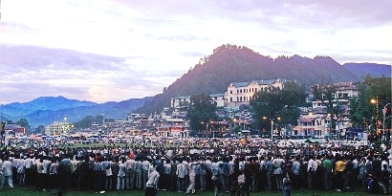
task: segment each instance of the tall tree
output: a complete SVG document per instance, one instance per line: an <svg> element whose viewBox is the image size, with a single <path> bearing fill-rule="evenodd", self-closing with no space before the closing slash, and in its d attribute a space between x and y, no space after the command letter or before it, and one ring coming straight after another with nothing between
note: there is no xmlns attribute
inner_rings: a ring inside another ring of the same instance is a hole
<svg viewBox="0 0 392 196"><path fill-rule="evenodd" d="M295 82L289 81L284 84L284 88L282 90L278 88L271 87L265 91L260 91L255 94L250 102L252 108L253 114L254 125L262 129L268 129L270 126L270 121L266 119L273 119L277 121L280 125L296 125L300 114L298 107L305 103L304 102L306 97L305 91L305 87Z"/></svg>
<svg viewBox="0 0 392 196"><path fill-rule="evenodd" d="M386 128L390 128L391 123L391 119L390 112L383 115L383 110L385 105L390 111L391 91L391 79L384 76L374 78L369 75L364 76L364 81L359 84L359 97L350 100L350 112L349 116L354 127L361 127L367 129L369 133L373 135L373 139L377 137L376 128L377 123L381 129L385 120ZM374 103L371 101L374 100Z"/></svg>
<svg viewBox="0 0 392 196"><path fill-rule="evenodd" d="M27 131L30 130L30 126L28 120L25 118L21 118L20 120L15 123L15 124L20 125L20 126L25 128Z"/></svg>
<svg viewBox="0 0 392 196"><path fill-rule="evenodd" d="M326 107L326 112L331 115L331 126L330 128L332 132L335 131L336 125L336 120L342 118L342 115L345 110L345 107L339 101L340 98L335 96L335 95L339 88L335 83L333 83L331 78L326 76L322 76L320 84L314 84L311 88L314 98L314 100L318 100L321 101L322 105Z"/></svg>
<svg viewBox="0 0 392 196"><path fill-rule="evenodd" d="M206 129L211 121L217 120L218 118L215 112L216 112L216 106L210 96L205 94L195 94L197 95L192 95L190 99L190 104L188 110L188 117L190 121L190 124L191 130L197 131L201 131Z"/></svg>
<svg viewBox="0 0 392 196"><path fill-rule="evenodd" d="M44 134L45 132L45 126L43 125L39 125L35 130L36 133Z"/></svg>

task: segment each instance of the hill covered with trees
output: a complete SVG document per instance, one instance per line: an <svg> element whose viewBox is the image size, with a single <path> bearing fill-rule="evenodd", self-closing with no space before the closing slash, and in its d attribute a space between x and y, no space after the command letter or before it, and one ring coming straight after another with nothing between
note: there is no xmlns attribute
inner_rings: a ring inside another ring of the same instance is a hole
<svg viewBox="0 0 392 196"><path fill-rule="evenodd" d="M272 79L279 78L289 80L294 80L309 87L313 84L321 82L321 78L329 77L333 82L352 81L360 81L359 77L338 63L330 57L324 56L317 56L313 58L303 57L298 55L290 56L280 56L275 59L269 56L262 55L246 47L226 44L214 49L212 54L201 59L197 64L181 77L164 89L163 93L154 96L152 100L142 106L135 111L148 114L154 111L170 106L170 98L178 96L186 96L203 93L207 94L224 93L231 82L241 82L262 79Z"/></svg>

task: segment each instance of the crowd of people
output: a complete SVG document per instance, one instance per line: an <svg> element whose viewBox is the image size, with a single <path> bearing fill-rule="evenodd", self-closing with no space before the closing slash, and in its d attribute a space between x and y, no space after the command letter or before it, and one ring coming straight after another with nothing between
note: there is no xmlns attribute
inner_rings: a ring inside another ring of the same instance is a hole
<svg viewBox="0 0 392 196"><path fill-rule="evenodd" d="M161 147L127 146L122 148L114 146L96 147L73 147L61 148L52 146L36 148L1 148L0 175L0 189L7 184L11 189L15 186L34 186L37 191L45 191L49 189L57 189L60 195L66 190L91 191L98 192L128 190L145 190L147 196L155 196L157 191L165 191L182 192L186 194L192 194L205 191L213 191L215 196L228 194L233 195L248 195L252 192L281 190L284 195L291 195L292 191L305 189L314 190L341 191L347 192L354 191L367 191L377 193L392 193L392 160L390 148L382 149L368 149L364 147L343 147L335 148L315 146L302 146L298 148L271 146L248 147L239 149L232 146L217 145L213 148L197 146L187 147Z"/></svg>

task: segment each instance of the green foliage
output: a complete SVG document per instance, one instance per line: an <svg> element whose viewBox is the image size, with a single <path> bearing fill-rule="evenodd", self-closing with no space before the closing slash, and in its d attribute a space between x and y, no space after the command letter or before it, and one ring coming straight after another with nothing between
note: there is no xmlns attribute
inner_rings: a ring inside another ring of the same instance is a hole
<svg viewBox="0 0 392 196"><path fill-rule="evenodd" d="M15 124L20 125L20 126L25 128L26 130L30 130L30 126L28 120L25 118L21 118L20 120L15 123Z"/></svg>
<svg viewBox="0 0 392 196"><path fill-rule="evenodd" d="M318 84L312 86L313 96L314 94L314 100L318 100L322 102L322 103L327 109L327 113L332 115L331 122L331 126L332 132L336 126L336 119L341 117L345 109L344 108L341 104L340 102L335 102L337 101L335 97L336 91L337 93L338 88L332 81L332 80L331 76L323 76Z"/></svg>
<svg viewBox="0 0 392 196"><path fill-rule="evenodd" d="M85 117L80 121L74 123L75 128L88 128L93 124L97 124L102 125L103 121L103 117L102 115L98 115L94 117L95 116L89 115Z"/></svg>
<svg viewBox="0 0 392 196"><path fill-rule="evenodd" d="M188 117L190 121L190 126L191 130L197 131L206 130L207 126L207 124L211 121L217 120L217 116L215 112L216 111L216 107L213 101L209 95L203 94L195 94L197 95L192 95L190 99L190 105L188 109Z"/></svg>
<svg viewBox="0 0 392 196"><path fill-rule="evenodd" d="M305 91L305 87L295 82L287 82L282 90L272 87L265 91L260 91L256 93L250 103L253 113L254 125L263 129L269 130L270 123L268 119L272 119L277 120L280 126L290 124L295 126L300 115L299 107L304 103L306 96Z"/></svg>
<svg viewBox="0 0 392 196"><path fill-rule="evenodd" d="M291 57L281 56L275 59L268 56L261 55L248 48L229 44L225 44L213 50L213 54L202 58L200 62L166 88L164 92L155 96L150 102L146 102L143 107L137 109L135 112L149 114L155 111L159 111L164 107L170 106L170 98L178 96L186 96L203 93L208 94L225 93L230 82L239 82L263 79L271 79L280 78L290 80L298 80L299 83L304 84L309 87L325 73L331 73L333 82L352 80L352 81L360 80L353 74L345 69L330 57L316 57L312 59L295 55Z"/></svg>
<svg viewBox="0 0 392 196"><path fill-rule="evenodd" d="M39 125L35 130L36 133L41 133L42 135L45 131L45 126L43 125Z"/></svg>
<svg viewBox="0 0 392 196"><path fill-rule="evenodd" d="M364 81L359 84L359 97L350 101L350 112L349 116L352 122L354 127L366 127L374 123L375 119L381 120L383 116L382 110L391 100L391 82L390 78L386 78L385 76L376 78L367 75L364 77ZM391 124L390 119L391 121L390 114L386 117L386 126ZM371 101L373 99L377 102L372 105Z"/></svg>

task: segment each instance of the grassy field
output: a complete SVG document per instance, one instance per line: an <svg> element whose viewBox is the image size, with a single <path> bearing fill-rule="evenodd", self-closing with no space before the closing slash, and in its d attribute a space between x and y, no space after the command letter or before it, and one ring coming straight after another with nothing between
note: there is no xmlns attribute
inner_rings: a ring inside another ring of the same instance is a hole
<svg viewBox="0 0 392 196"><path fill-rule="evenodd" d="M18 187L11 189L5 185L0 191L0 195L3 196L53 196L57 195L55 190L47 190L46 192L38 191L31 187ZM292 195L297 196L341 196L345 195L356 196L364 196L369 194L365 192L348 192L348 193L332 191L328 192L324 191L320 191L298 190L299 191L294 191ZM65 195L74 196L102 195L113 196L120 196L125 195L129 196L130 194L133 196L144 196L144 191L113 191L102 193L103 194L93 192L81 191L75 191L71 190L67 192L66 191ZM275 191L269 192L262 191L264 192L256 192L250 193L250 196L261 196L259 195L268 196L278 196L283 194L279 191ZM187 194L183 193L160 191L158 195L161 196L184 196ZM214 194L211 192L205 192L201 193L195 194L195 196L211 196ZM226 193L225 195L230 196L230 193Z"/></svg>

